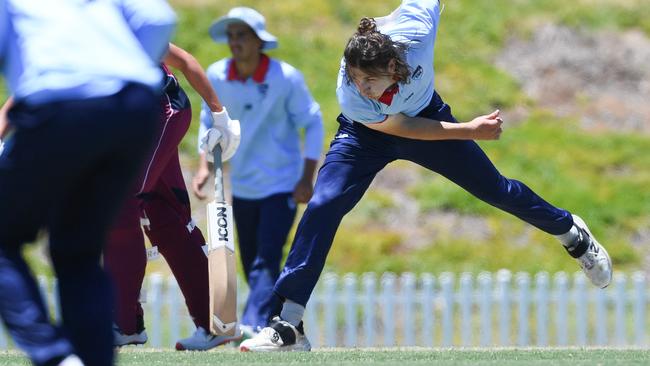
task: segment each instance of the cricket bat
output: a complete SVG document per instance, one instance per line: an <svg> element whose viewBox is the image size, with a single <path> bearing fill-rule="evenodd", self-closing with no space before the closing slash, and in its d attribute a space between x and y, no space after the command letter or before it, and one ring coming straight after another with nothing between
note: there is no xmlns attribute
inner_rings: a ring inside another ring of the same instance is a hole
<svg viewBox="0 0 650 366"><path fill-rule="evenodd" d="M232 207L226 202L223 187L223 174L220 145L217 145L214 151L215 193L214 201L210 202L207 207L208 235L209 296L211 320L210 333L220 336L235 336L237 321L237 284Z"/></svg>

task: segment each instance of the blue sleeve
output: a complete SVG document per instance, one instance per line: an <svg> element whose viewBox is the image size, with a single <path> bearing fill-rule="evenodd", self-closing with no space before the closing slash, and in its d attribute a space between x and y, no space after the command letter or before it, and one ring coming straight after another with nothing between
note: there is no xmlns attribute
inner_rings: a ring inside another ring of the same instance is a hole
<svg viewBox="0 0 650 366"><path fill-rule="evenodd" d="M389 33L396 40L409 42L426 42L430 36L435 36L439 21L440 13L440 4L438 0L404 0L398 9L386 17L376 18L380 31Z"/></svg>
<svg viewBox="0 0 650 366"><path fill-rule="evenodd" d="M176 15L170 6L163 0L121 0L120 3L123 14L128 24L145 51L153 61L157 63L166 55L176 22Z"/></svg>
<svg viewBox="0 0 650 366"><path fill-rule="evenodd" d="M8 28L9 26L9 20L7 6L8 6L5 0L0 0L0 71L5 68L3 67L7 44L7 39L9 32Z"/></svg>
<svg viewBox="0 0 650 366"><path fill-rule="evenodd" d="M287 106L287 110L289 118L296 127L305 129L304 155L307 159L319 160L322 149L324 134L321 111L318 103L314 100L309 91L302 75L297 69L291 69L289 77L291 82L291 89Z"/></svg>

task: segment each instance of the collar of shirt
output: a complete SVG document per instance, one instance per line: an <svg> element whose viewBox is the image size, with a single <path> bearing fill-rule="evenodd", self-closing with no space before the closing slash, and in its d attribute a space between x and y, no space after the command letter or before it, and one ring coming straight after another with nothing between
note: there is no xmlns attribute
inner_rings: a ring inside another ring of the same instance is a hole
<svg viewBox="0 0 650 366"><path fill-rule="evenodd" d="M269 69L270 62L270 58L265 54L261 54L260 61L255 71L252 76L253 81L259 84L263 83L265 81L266 75ZM231 59L228 66L227 80L230 81L239 80L237 81L245 82L246 78L241 77L237 72L236 63L235 59Z"/></svg>
<svg viewBox="0 0 650 366"><path fill-rule="evenodd" d="M392 103L394 95L398 93L399 91L399 84L395 84L386 89L382 95L378 100L380 102L386 105L390 106Z"/></svg>

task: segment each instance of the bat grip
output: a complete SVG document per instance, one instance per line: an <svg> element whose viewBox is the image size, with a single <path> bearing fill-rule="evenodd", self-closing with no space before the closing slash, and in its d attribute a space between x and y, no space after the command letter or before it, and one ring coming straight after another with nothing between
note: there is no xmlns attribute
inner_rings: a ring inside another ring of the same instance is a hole
<svg viewBox="0 0 650 366"><path fill-rule="evenodd" d="M215 202L225 202L225 198L223 184L223 173L222 154L222 150L220 144L218 144L213 151L214 164L215 182Z"/></svg>

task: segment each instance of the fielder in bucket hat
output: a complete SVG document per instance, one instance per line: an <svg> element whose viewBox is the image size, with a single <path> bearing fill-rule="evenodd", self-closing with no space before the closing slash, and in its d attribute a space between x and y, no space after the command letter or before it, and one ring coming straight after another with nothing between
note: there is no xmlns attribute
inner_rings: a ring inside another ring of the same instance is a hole
<svg viewBox="0 0 650 366"><path fill-rule="evenodd" d="M320 107L311 95L301 72L287 62L268 56L267 50L277 47L277 39L266 31L264 17L253 9L238 7L229 11L209 28L209 35L219 44L226 44L231 54L211 64L205 73L230 116L241 122L241 140L237 151L229 162L229 174L240 264L250 291L238 325L248 339L268 325L270 317L279 311L280 301L272 289L280 273L283 249L292 228L299 204L306 204L311 198L316 170L322 153L324 132ZM199 165L192 182L193 193L199 198L206 196L201 192L211 174L205 152L199 151ZM203 103L200 119L201 123L198 135L199 140L213 124L207 104Z"/></svg>
<svg viewBox="0 0 650 366"><path fill-rule="evenodd" d="M242 22L248 25L263 42L262 50L268 50L277 48L278 45L277 38L266 30L266 24L264 16L252 8L244 7L235 7L226 14L213 23L209 29L209 33L212 39L218 43L227 43L227 38L226 31L229 24L238 22Z"/></svg>

